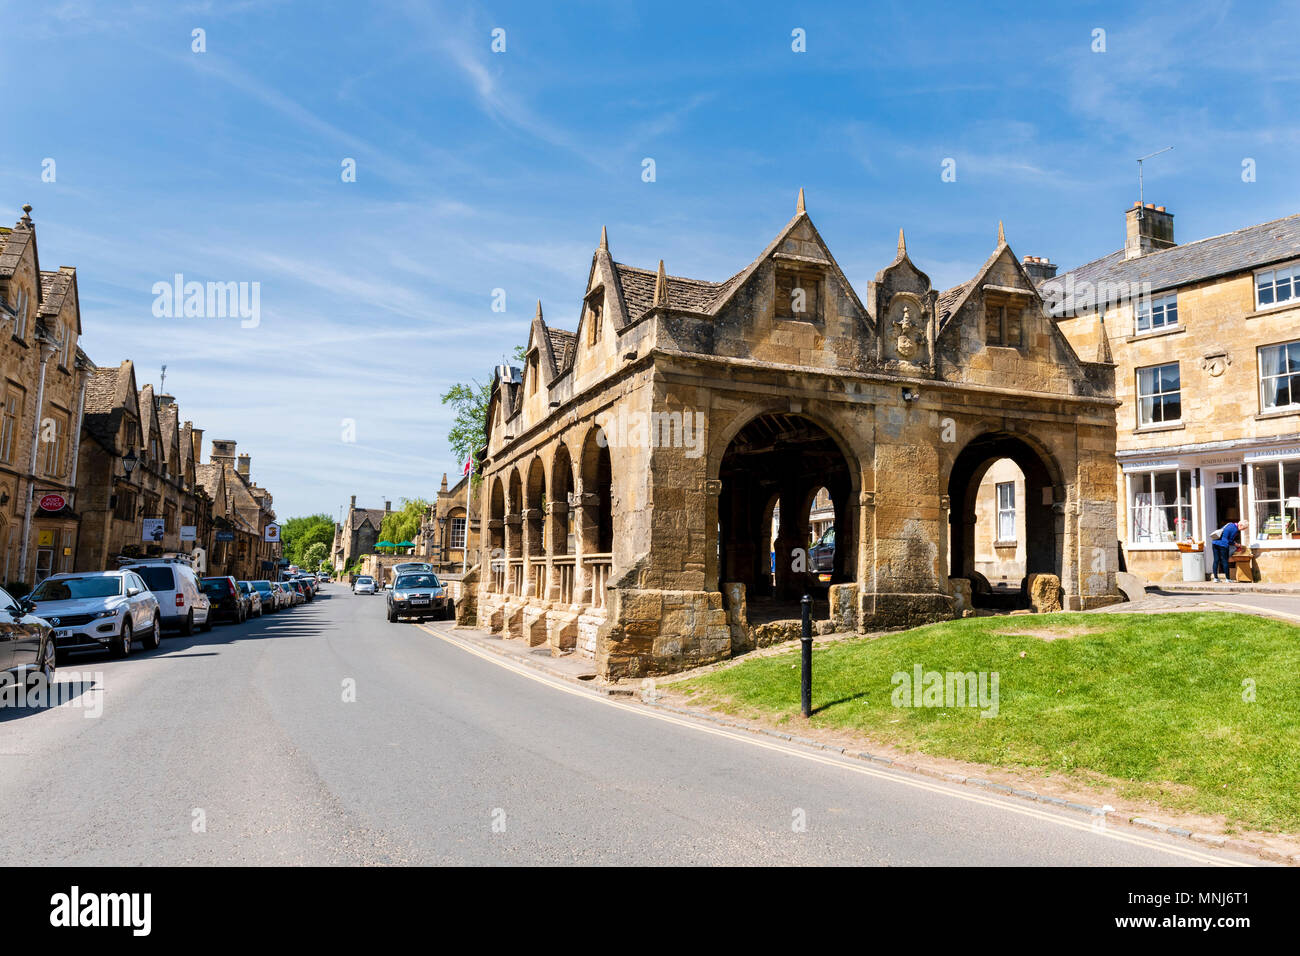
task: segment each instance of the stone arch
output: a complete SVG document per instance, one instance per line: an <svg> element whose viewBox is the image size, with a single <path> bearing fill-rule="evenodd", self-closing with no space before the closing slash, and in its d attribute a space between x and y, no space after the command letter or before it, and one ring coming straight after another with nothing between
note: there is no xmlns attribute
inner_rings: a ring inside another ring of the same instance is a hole
<svg viewBox="0 0 1300 956"><path fill-rule="evenodd" d="M860 462L848 444L811 415L789 411L786 405L755 412L723 431L727 444L710 467L718 482L717 582L744 583L748 594L786 605L806 592L824 598L828 585L857 579L857 510L848 504L856 501L861 478ZM826 583L808 568L809 508L813 495L823 486L830 489L844 546L836 550ZM779 495L781 515L775 549L769 549L772 498Z"/></svg>
<svg viewBox="0 0 1300 956"><path fill-rule="evenodd" d="M488 500L487 540L489 568L492 575L493 591L503 591L502 580L504 574L506 501L504 483L499 474L492 481L492 485Z"/></svg>
<svg viewBox="0 0 1300 956"><path fill-rule="evenodd" d="M975 570L975 545L976 499L981 481L990 467L1000 459L1011 459L1024 475L1025 563L1026 578L1033 573L1051 573L1063 578L1065 529L1063 502L1066 498L1064 475L1056 459L1042 442L1029 435L1003 430L988 430L968 442L954 458L948 474L947 489L949 500L949 576L978 581ZM1006 596L1011 605L1027 606L1027 594ZM972 587L979 599L982 587Z"/></svg>
<svg viewBox="0 0 1300 956"><path fill-rule="evenodd" d="M550 514L547 518L551 553L557 555L574 554L576 543L575 517L576 513L575 503L573 499L576 487L572 458L567 444L561 440L556 445L551 461L550 476L548 486L551 490L551 503Z"/></svg>
<svg viewBox="0 0 1300 956"><path fill-rule="evenodd" d="M580 529L583 551L587 554L612 553L614 532L612 459L604 430L598 425L592 425L584 439L581 454L581 508Z"/></svg>

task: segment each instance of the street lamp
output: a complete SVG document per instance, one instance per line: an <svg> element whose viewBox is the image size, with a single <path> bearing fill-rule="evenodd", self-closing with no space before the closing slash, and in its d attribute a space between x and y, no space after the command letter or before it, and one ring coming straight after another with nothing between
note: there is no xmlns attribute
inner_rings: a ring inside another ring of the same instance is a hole
<svg viewBox="0 0 1300 956"><path fill-rule="evenodd" d="M446 553L447 551L444 531L447 519L445 515L439 515L437 519L439 527L439 551L440 565L446 563Z"/></svg>
<svg viewBox="0 0 1300 956"><path fill-rule="evenodd" d="M129 478L135 467L138 462L138 457L132 448L122 459L122 464L127 478Z"/></svg>

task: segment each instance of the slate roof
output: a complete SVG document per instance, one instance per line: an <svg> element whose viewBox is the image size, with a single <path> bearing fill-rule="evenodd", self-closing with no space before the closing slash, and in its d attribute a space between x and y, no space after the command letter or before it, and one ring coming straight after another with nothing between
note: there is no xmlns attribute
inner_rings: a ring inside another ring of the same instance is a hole
<svg viewBox="0 0 1300 956"><path fill-rule="evenodd" d="M1095 306L1097 284L1104 283L1130 289L1134 284L1153 293L1300 257L1300 213L1287 217L1247 227L1227 234L1203 239L1126 260L1122 249L1038 284L1039 290L1061 290L1060 294L1050 295L1053 315L1086 311ZM1075 287L1087 282L1082 291L1066 301L1067 277L1071 277Z"/></svg>
<svg viewBox="0 0 1300 956"><path fill-rule="evenodd" d="M40 275L42 299L38 314L42 316L58 316L63 306L65 297L72 286L72 272L61 270L56 272L41 271Z"/></svg>
<svg viewBox="0 0 1300 956"><path fill-rule="evenodd" d="M116 367L96 368L91 372L87 385L82 427L108 449L114 450L120 423L125 410L120 400L123 393L123 379L129 380L131 373L131 365L129 359Z"/></svg>
<svg viewBox="0 0 1300 956"><path fill-rule="evenodd" d="M969 287L972 280L970 280L941 293L938 298L937 309L939 322L941 326L945 324L954 309Z"/></svg>
<svg viewBox="0 0 1300 956"><path fill-rule="evenodd" d="M27 244L31 241L33 234L31 230L23 227L0 227L0 239L4 239L0 246L0 279L6 279L13 276Z"/></svg>
<svg viewBox="0 0 1300 956"><path fill-rule="evenodd" d="M667 276L669 308L705 313L721 295L730 281L721 283L675 276ZM629 316L634 320L648 312L653 306L657 272L638 268L615 262L614 267L618 274Z"/></svg>
<svg viewBox="0 0 1300 956"><path fill-rule="evenodd" d="M554 359L557 373L561 373L569 368L576 352L576 334L569 331L548 327L547 332L551 349Z"/></svg>

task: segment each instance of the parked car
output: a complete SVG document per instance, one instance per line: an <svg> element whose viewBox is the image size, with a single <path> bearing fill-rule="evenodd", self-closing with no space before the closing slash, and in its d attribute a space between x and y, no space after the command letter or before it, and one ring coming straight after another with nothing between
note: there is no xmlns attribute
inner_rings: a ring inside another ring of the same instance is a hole
<svg viewBox="0 0 1300 956"><path fill-rule="evenodd" d="M388 622L396 622L402 617L414 617L418 619L436 618L443 619L452 617L452 603L447 591L434 573L405 573L395 579L393 588L387 594Z"/></svg>
<svg viewBox="0 0 1300 956"><path fill-rule="evenodd" d="M247 581L238 581L237 584L240 590L245 596L248 602L248 616L260 618L263 614L263 609L261 592L253 586L253 582Z"/></svg>
<svg viewBox="0 0 1300 956"><path fill-rule="evenodd" d="M306 598L300 585L295 587L295 582L289 581L276 582L288 597L290 608L306 602Z"/></svg>
<svg viewBox="0 0 1300 956"><path fill-rule="evenodd" d="M117 571L54 574L42 581L29 596L28 600L36 615L46 620L53 630L53 644L59 661L65 661L71 652L108 650L116 657L129 655L134 640L141 639L145 650L159 647L162 630L161 608L157 597L134 570L125 569Z"/></svg>
<svg viewBox="0 0 1300 956"><path fill-rule="evenodd" d="M314 598L314 592L299 578L292 578L282 582L285 586L297 592L302 598L303 602L311 602Z"/></svg>
<svg viewBox="0 0 1300 956"><path fill-rule="evenodd" d="M403 574L413 572L420 572L431 573L435 570L432 565L426 562L402 562L392 566L390 581L394 581Z"/></svg>
<svg viewBox="0 0 1300 956"><path fill-rule="evenodd" d="M277 587L274 582L264 579L249 582L261 597L263 613L275 613L286 605L283 593Z"/></svg>
<svg viewBox="0 0 1300 956"><path fill-rule="evenodd" d="M319 589L318 584L313 576L309 575L298 575L293 580L302 585L306 592L307 599L310 601L314 599Z"/></svg>
<svg viewBox="0 0 1300 956"><path fill-rule="evenodd" d="M29 687L52 681L56 666L57 653L51 625L33 612L31 601L17 600L0 588L0 678L4 683L23 682Z"/></svg>
<svg viewBox="0 0 1300 956"><path fill-rule="evenodd" d="M319 583L322 584L328 583L330 579L329 574L326 572L322 571L317 573L316 578Z"/></svg>
<svg viewBox="0 0 1300 956"><path fill-rule="evenodd" d="M205 632L210 631L213 623L209 612L210 603L190 565L172 557L131 562L125 567L138 575L158 599L163 628L179 629L185 635L193 634L196 626Z"/></svg>
<svg viewBox="0 0 1300 956"><path fill-rule="evenodd" d="M809 549L808 556L808 569L813 572L832 572L835 546L835 528L832 524Z"/></svg>
<svg viewBox="0 0 1300 956"><path fill-rule="evenodd" d="M363 575L356 578L353 585L353 590L354 594L368 594L372 595L376 593L375 581L372 577Z"/></svg>
<svg viewBox="0 0 1300 956"><path fill-rule="evenodd" d="M214 620L224 620L241 625L249 615L249 601L234 577L227 576L220 577L205 577L201 579L201 588L210 600L210 611Z"/></svg>

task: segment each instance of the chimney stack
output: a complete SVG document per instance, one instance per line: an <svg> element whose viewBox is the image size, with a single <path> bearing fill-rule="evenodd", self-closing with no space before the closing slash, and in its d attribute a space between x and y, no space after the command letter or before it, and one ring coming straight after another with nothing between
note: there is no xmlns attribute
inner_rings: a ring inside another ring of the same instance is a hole
<svg viewBox="0 0 1300 956"><path fill-rule="evenodd" d="M1153 252L1174 247L1176 243L1174 239L1173 215L1162 206L1135 201L1132 207L1126 210L1126 226L1125 259L1131 259Z"/></svg>
<svg viewBox="0 0 1300 956"><path fill-rule="evenodd" d="M237 471L246 479L250 478L251 459L248 454L242 454L238 456Z"/></svg>
<svg viewBox="0 0 1300 956"><path fill-rule="evenodd" d="M391 500L385 500L385 513L387 514L391 512Z"/></svg>
<svg viewBox="0 0 1300 956"><path fill-rule="evenodd" d="M1045 257L1031 256L1024 256L1022 262L1023 267L1036 285L1046 280L1056 277L1058 266Z"/></svg>
<svg viewBox="0 0 1300 956"><path fill-rule="evenodd" d="M355 510L356 506L356 495L352 495L350 501L350 511Z"/></svg>
<svg viewBox="0 0 1300 956"><path fill-rule="evenodd" d="M169 406L175 404L175 399L173 395L164 393L156 396L157 403L161 407Z"/></svg>
<svg viewBox="0 0 1300 956"><path fill-rule="evenodd" d="M192 428L192 450L196 464L202 463L202 446L204 429Z"/></svg>
<svg viewBox="0 0 1300 956"><path fill-rule="evenodd" d="M237 442L233 440L212 440L210 460L215 464L227 464L233 467L235 465Z"/></svg>

